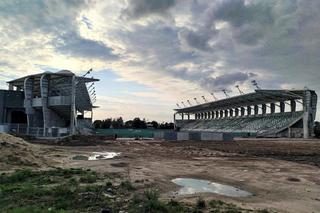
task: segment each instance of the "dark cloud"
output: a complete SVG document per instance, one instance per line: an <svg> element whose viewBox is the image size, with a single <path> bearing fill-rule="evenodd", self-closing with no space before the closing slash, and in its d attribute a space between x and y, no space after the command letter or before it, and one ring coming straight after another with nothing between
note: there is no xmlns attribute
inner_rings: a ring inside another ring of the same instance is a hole
<svg viewBox="0 0 320 213"><path fill-rule="evenodd" d="M164 71L170 67L183 62L195 60L196 56L192 53L181 51L180 42L178 36L179 29L168 25L161 21L155 21L151 24L146 26L140 25L134 25L131 30L122 30L114 34L113 36L115 39L119 39L125 44L126 48L126 54L129 55L133 53L138 55L144 59L141 63L137 64L133 62L135 66L149 66L154 69L157 68Z"/></svg>
<svg viewBox="0 0 320 213"><path fill-rule="evenodd" d="M47 33L58 32L62 30L64 31L67 29L73 29L77 27L77 24L75 19L81 11L89 6L88 1L84 0L43 0L26 0L22 1L16 0L5 0L0 2L0 16L3 21L10 22L15 26L19 26L21 31L24 33L32 33L37 30L40 30Z"/></svg>
<svg viewBox="0 0 320 213"><path fill-rule="evenodd" d="M152 14L163 15L165 15L168 9L174 6L176 2L174 1L176 0L129 0L127 8L122 11L122 15L129 18L138 18Z"/></svg>
<svg viewBox="0 0 320 213"><path fill-rule="evenodd" d="M7 22L9 22L15 26L19 26L21 33L26 34L40 32L43 34L51 35L53 39L50 43L55 47L58 52L74 57L80 57L94 59L102 59L104 60L117 58L112 49L102 42L83 38L80 36L78 22L76 20L82 11L90 6L89 1L85 0L47 0L43 1L39 0L13 1L10 0L0 3L0 16ZM89 29L92 27L90 20L86 17L82 17L82 21L86 24Z"/></svg>
<svg viewBox="0 0 320 213"><path fill-rule="evenodd" d="M215 71L211 69L203 70L196 70L198 71L187 69L189 68L184 68L186 69L171 70L171 75L177 78L180 78L197 84L207 91L218 91L223 89L227 89L230 90L237 84L242 84L251 79L258 76L254 73L236 72L221 74L216 77L212 77L212 76L215 72Z"/></svg>
<svg viewBox="0 0 320 213"><path fill-rule="evenodd" d="M215 33L214 30L208 29L201 30L195 31L184 29L179 34L180 40L188 46L192 48L193 48L204 51L208 51L211 49L210 46L209 42L212 37Z"/></svg>
<svg viewBox="0 0 320 213"><path fill-rule="evenodd" d="M273 24L274 20L272 9L272 6L274 2L273 0L267 1L254 1L249 4L245 4L245 0L225 0L215 9L214 14L214 19L226 21L232 24L233 26L238 27L246 23L253 23L255 22L261 24Z"/></svg>
<svg viewBox="0 0 320 213"><path fill-rule="evenodd" d="M88 39L82 37L76 33L72 32L64 34L63 34L53 41L51 44L55 46L56 50L64 54L70 55L71 56L87 58L97 58L105 60L112 59L116 59L117 55L113 54L113 49L112 49L108 47L102 42L97 41Z"/></svg>

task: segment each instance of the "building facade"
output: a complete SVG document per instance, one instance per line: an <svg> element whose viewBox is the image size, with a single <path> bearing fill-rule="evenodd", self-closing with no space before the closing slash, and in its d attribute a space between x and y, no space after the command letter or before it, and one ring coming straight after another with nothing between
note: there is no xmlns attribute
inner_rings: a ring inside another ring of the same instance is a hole
<svg viewBox="0 0 320 213"><path fill-rule="evenodd" d="M1 90L0 97L3 100L0 106L0 123L9 127L19 125L25 129L26 127L26 134L34 134L30 132L36 129L37 135L50 136L55 130L65 135L77 133L84 130L92 124L93 106L90 94L87 88L87 84L93 82L98 81L98 79L77 76L73 73L67 70L63 70L55 73L47 72L27 76L17 79L8 82L9 86L9 90Z"/></svg>
<svg viewBox="0 0 320 213"><path fill-rule="evenodd" d="M317 103L317 94L312 90L266 90L258 89L253 93L241 95L216 101L178 109L175 109L174 120L176 129L186 131L224 132L231 132L236 135L243 136L272 137L284 137L309 138L313 133L313 126L316 115Z"/></svg>

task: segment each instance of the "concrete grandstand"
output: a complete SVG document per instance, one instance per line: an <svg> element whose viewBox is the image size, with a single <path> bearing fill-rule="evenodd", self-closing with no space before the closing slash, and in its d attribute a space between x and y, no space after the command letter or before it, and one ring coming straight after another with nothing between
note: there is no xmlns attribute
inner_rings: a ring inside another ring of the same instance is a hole
<svg viewBox="0 0 320 213"><path fill-rule="evenodd" d="M55 73L47 72L27 76L13 80L8 82L9 86L9 90L1 90L0 93L1 102L0 107L0 130L7 132L15 132L19 134L25 134L39 136L50 137L74 134L77 132L86 131L92 126L92 115L94 107L93 104L93 97L86 85L99 80L83 76L78 76L67 70L63 70ZM89 113L89 117L84 115Z"/></svg>
<svg viewBox="0 0 320 213"><path fill-rule="evenodd" d="M174 115L175 129L182 131L217 132L231 132L236 135L243 136L272 137L279 137L308 138L312 135L314 122L316 114L317 102L317 94L312 90L271 90L257 89L255 92L206 103L200 104L193 106L176 109Z"/></svg>

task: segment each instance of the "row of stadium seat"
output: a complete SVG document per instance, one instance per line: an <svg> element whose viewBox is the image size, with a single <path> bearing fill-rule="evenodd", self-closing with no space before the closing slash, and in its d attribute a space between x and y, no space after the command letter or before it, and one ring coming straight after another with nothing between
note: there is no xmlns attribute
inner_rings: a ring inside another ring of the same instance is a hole
<svg viewBox="0 0 320 213"><path fill-rule="evenodd" d="M271 114L255 116L239 117L225 118L214 120L177 120L176 123L177 127L184 131L204 131L223 132L254 133L258 134L271 133L275 133L282 129L287 127L294 122L298 120L303 117L303 111L297 112L291 112Z"/></svg>

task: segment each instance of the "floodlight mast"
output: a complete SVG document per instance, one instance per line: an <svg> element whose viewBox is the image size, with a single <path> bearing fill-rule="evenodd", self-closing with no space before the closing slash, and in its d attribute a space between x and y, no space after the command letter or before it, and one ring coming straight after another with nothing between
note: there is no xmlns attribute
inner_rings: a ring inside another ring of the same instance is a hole
<svg viewBox="0 0 320 213"><path fill-rule="evenodd" d="M215 96L213 92L209 93L211 94L215 101L218 100L216 96Z"/></svg>
<svg viewBox="0 0 320 213"><path fill-rule="evenodd" d="M251 81L252 85L256 87L256 89L261 89L258 84L256 80L253 80Z"/></svg>
<svg viewBox="0 0 320 213"><path fill-rule="evenodd" d="M200 103L197 101L197 98L194 98L194 99L197 105L198 104Z"/></svg>
<svg viewBox="0 0 320 213"><path fill-rule="evenodd" d="M206 104L207 101L205 97L206 96L201 96Z"/></svg>
<svg viewBox="0 0 320 213"><path fill-rule="evenodd" d="M189 101L191 100L187 100L188 104L191 106L192 106L191 102Z"/></svg>
<svg viewBox="0 0 320 213"><path fill-rule="evenodd" d="M92 72L93 69L92 68L88 70L82 77L84 77Z"/></svg>
<svg viewBox="0 0 320 213"><path fill-rule="evenodd" d="M223 89L222 91L228 99L229 98L231 97L227 94L227 93L226 89Z"/></svg>
<svg viewBox="0 0 320 213"><path fill-rule="evenodd" d="M237 88L240 94L241 95L246 94L241 90L239 85L234 86Z"/></svg>
<svg viewBox="0 0 320 213"><path fill-rule="evenodd" d="M186 107L186 106L182 100L181 104L185 107Z"/></svg>

